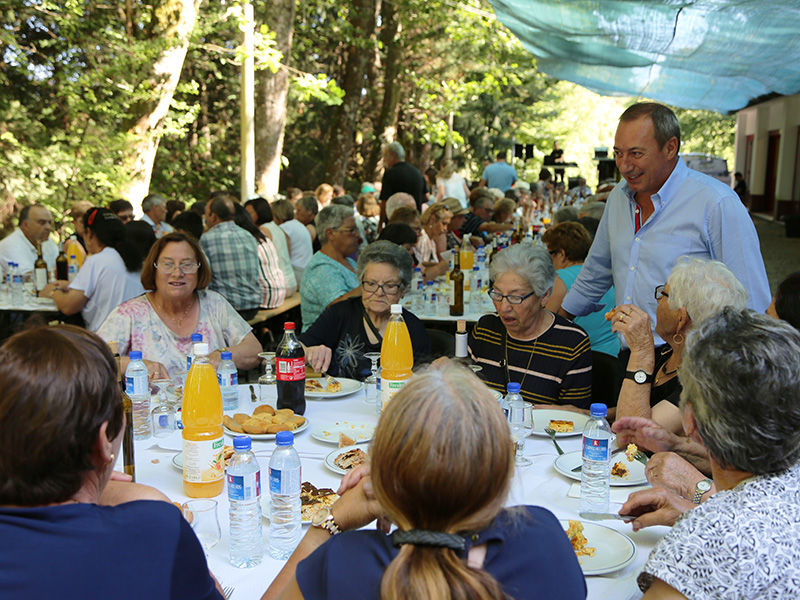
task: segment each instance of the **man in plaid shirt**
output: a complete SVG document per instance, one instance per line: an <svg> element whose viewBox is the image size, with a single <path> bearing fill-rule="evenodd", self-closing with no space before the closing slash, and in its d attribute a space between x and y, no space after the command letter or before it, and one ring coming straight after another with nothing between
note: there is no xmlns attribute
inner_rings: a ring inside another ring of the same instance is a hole
<svg viewBox="0 0 800 600"><path fill-rule="evenodd" d="M253 318L258 311L261 300L261 292L259 283L260 271L257 242L251 234L234 223L235 209L235 200L229 196L219 196L208 202L205 208L206 231L199 242L209 261L212 272L212 280L208 288L221 294L237 311L246 320Z"/></svg>

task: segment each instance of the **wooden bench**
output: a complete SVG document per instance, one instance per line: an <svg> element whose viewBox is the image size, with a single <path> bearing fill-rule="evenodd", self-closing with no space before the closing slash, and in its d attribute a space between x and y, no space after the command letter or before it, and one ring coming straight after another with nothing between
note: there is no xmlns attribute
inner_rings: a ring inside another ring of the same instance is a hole
<svg viewBox="0 0 800 600"><path fill-rule="evenodd" d="M287 312L299 306L301 302L300 292L296 291L295 293L285 299L283 303L279 306L271 309L262 309L252 318L248 322L252 327Z"/></svg>

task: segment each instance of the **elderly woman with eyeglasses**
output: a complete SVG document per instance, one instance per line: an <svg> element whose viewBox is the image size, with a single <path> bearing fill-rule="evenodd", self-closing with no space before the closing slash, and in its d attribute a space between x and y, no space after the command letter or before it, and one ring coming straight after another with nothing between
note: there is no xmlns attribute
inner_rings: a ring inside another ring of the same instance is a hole
<svg viewBox="0 0 800 600"><path fill-rule="evenodd" d="M141 276L142 285L149 291L118 306L109 315L96 333L106 341L117 341L120 355L125 355L121 362L123 372L129 362L127 355L133 350L141 351L151 379L169 378L186 369L186 356L191 352L191 334L200 333L212 352L209 358L214 366L219 364L221 352L227 350L232 353L234 362L239 369L249 369L258 365L261 347L248 324L220 294L206 289L211 279L211 269L196 239L192 236L177 232L165 235L154 244L145 260Z"/></svg>
<svg viewBox="0 0 800 600"><path fill-rule="evenodd" d="M371 361L365 358L367 352L380 352L383 336L390 317L390 306L399 302L411 283L412 260L408 252L398 245L388 241L380 240L367 246L358 258L357 271L362 295L331 305L299 338L306 348L306 359L314 370L325 370L330 374L361 380L371 373ZM430 354L430 342L424 326L419 319L407 310L403 310L403 317L409 330L416 365Z"/></svg>
<svg viewBox="0 0 800 600"><path fill-rule="evenodd" d="M317 237L322 245L320 250L314 254L306 266L301 283L301 312L304 332L310 327L330 304L360 295L361 291L356 272L356 262L350 257L356 252L360 239L353 208L332 204L322 209L315 219Z"/></svg>
<svg viewBox="0 0 800 600"><path fill-rule="evenodd" d="M667 343L656 355L649 317L645 311L633 305L621 305L615 309L612 318L612 330L624 335L631 354L618 400L616 417L644 417L679 435L683 434L678 405L681 393L681 386L677 376L681 366L686 336L692 328L707 319L719 314L728 306L741 310L747 307L747 292L729 268L721 262L686 258L674 266L665 284L657 287L654 291L657 304L655 332Z"/></svg>
<svg viewBox="0 0 800 600"><path fill-rule="evenodd" d="M553 289L555 270L549 254L544 248L517 244L495 255L490 266L490 279L492 283L489 294L494 303L497 313L483 316L474 327L469 337L470 356L481 366L488 385L494 389L504 393L509 382L520 382L523 399L538 404L553 404L585 410L590 406L592 382L590 341L587 334L582 328L545 308Z"/></svg>

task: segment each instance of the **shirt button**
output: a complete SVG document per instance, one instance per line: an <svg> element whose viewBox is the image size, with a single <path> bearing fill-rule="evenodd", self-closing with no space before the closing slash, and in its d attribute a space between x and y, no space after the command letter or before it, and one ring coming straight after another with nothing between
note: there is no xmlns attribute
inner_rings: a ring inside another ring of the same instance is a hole
<svg viewBox="0 0 800 600"><path fill-rule="evenodd" d="M632 271L636 270L635 269L635 267L631 266L630 269Z"/></svg>
<svg viewBox="0 0 800 600"><path fill-rule="evenodd" d="M628 295L626 298L627 301L630 301L631 299L630 295L629 297Z"/></svg>
<svg viewBox="0 0 800 600"><path fill-rule="evenodd" d="M635 238L635 241L638 242L640 241L640 238L636 237L638 238Z"/></svg>

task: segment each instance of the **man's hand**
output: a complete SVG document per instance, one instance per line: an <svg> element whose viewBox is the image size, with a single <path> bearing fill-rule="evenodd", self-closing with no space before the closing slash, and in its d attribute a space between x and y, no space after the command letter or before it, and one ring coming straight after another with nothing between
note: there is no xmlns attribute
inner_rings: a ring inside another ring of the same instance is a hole
<svg viewBox="0 0 800 600"><path fill-rule="evenodd" d="M653 455L647 463L645 469L645 473L650 484L655 487L662 487L686 499L693 499L696 484L706 477L690 463L673 452L661 452Z"/></svg>
<svg viewBox="0 0 800 600"><path fill-rule="evenodd" d="M633 530L638 531L643 528L658 525L672 526L683 513L694 508L694 504L663 488L654 488L633 493L623 505L619 513L621 515L628 515L637 517L632 523Z"/></svg>
<svg viewBox="0 0 800 600"><path fill-rule="evenodd" d="M619 447L625 447L628 443L633 443L640 447L653 452L672 452L681 443L682 439L651 420L640 417L623 417L613 422L612 431L617 434L617 443Z"/></svg>

